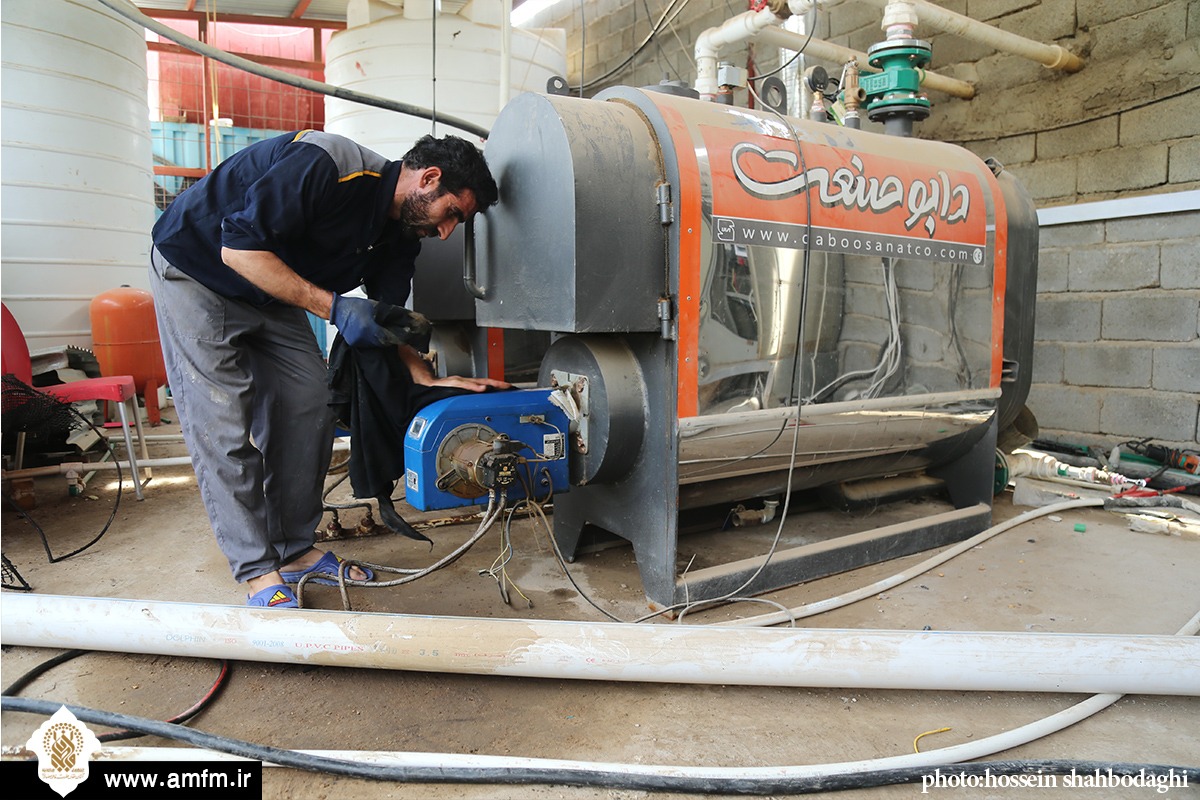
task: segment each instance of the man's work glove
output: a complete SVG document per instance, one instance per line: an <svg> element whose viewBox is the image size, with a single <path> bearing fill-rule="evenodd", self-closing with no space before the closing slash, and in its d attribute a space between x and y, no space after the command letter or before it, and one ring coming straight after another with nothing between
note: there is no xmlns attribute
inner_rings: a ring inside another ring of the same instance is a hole
<svg viewBox="0 0 1200 800"><path fill-rule="evenodd" d="M335 294L331 305L330 321L338 329L346 343L353 347L381 347L400 344L401 340L397 335L375 321L375 310L378 302L370 299L342 296Z"/></svg>

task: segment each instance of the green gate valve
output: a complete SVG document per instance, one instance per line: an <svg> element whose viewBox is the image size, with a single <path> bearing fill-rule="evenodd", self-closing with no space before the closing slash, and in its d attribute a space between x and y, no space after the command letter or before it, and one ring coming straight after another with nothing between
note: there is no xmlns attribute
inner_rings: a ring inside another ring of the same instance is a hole
<svg viewBox="0 0 1200 800"><path fill-rule="evenodd" d="M932 56L931 46L926 42L914 39L884 41L872 46L868 51L869 63L882 71L876 74L860 75L860 85L867 97L868 117L873 120L882 119L893 113L899 113L918 119L927 117L931 106L930 101L918 93L923 74L921 68L928 64Z"/></svg>

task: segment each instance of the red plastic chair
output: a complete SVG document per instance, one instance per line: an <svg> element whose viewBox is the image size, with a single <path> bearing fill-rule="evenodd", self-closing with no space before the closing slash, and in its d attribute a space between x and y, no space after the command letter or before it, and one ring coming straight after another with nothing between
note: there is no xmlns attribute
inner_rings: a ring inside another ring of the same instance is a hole
<svg viewBox="0 0 1200 800"><path fill-rule="evenodd" d="M65 403L88 401L106 401L116 403L119 410L126 448L128 453L137 500L143 500L142 488L150 479L150 469L146 469L146 482L140 480L136 453L131 436L130 415L137 432L143 459L149 458L136 400L136 389L133 377L127 375L85 379L52 386L36 387L36 390ZM32 386L32 368L28 345L19 325L5 304L2 308L2 325L0 329L3 374L11 374L27 385ZM20 452L16 460L20 463Z"/></svg>

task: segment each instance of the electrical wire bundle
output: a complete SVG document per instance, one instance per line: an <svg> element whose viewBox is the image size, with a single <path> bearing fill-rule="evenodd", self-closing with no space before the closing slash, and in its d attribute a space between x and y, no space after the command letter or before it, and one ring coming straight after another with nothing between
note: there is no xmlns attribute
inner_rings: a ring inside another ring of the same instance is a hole
<svg viewBox="0 0 1200 800"><path fill-rule="evenodd" d="M872 399L880 396L902 365L902 341L900 329L899 295L895 276L894 259L882 258L884 294L888 316L888 335L882 347L879 362L872 368L844 373L805 398L805 403L815 402L851 379L870 376L871 382L866 388L845 399Z"/></svg>
<svg viewBox="0 0 1200 800"><path fill-rule="evenodd" d="M687 7L691 0L671 0L666 8L652 27L650 31L628 56L619 64L600 76L583 81L578 86L570 87L572 91L583 92L609 80L617 75L633 62L658 35L663 29L672 24L682 11Z"/></svg>

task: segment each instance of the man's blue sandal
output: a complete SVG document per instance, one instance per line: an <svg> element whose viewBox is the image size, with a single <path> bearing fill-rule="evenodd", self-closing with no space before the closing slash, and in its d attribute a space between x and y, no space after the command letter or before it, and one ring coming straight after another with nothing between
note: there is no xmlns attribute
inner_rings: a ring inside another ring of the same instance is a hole
<svg viewBox="0 0 1200 800"><path fill-rule="evenodd" d="M247 606L256 607L291 608L300 608L296 596L290 588L281 584L276 584L247 597Z"/></svg>
<svg viewBox="0 0 1200 800"><path fill-rule="evenodd" d="M336 577L339 573L339 565L344 560L327 550L315 564L306 569L295 571L281 571L281 576L286 584L297 584L304 575L311 573L321 573L336 576L332 579L316 577L309 579L306 583L334 586L339 585ZM369 581L374 579L373 571L364 566L358 566L366 575L365 580Z"/></svg>

